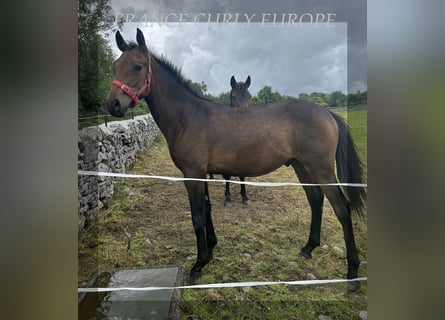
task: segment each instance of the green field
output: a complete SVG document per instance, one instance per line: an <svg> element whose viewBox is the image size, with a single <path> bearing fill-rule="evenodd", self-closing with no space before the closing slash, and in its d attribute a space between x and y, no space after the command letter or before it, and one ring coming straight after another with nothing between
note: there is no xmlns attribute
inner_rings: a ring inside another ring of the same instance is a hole
<svg viewBox="0 0 445 320"><path fill-rule="evenodd" d="M349 114L345 113L340 113L347 121L352 133L353 138L357 146L360 157L364 164L367 164L367 110L360 110L358 111L350 112Z"/></svg>
<svg viewBox="0 0 445 320"><path fill-rule="evenodd" d="M269 188L248 186L247 190L252 203L249 207L241 204L238 185L231 184L233 204L231 208L224 207L224 185L210 182L209 188L212 204L213 221L219 242L214 251L214 258L204 269L199 284L250 281L282 281L303 280L313 277L320 279L335 279L344 278L346 273L346 256L342 230L329 203L325 201L322 227L321 246L313 251L313 260L297 257L298 250L306 243L309 232L310 209L302 187L279 187ZM173 265L181 265L188 272L195 261L196 243L186 191L182 183L161 181L126 179L119 182L114 201L108 209L99 212L98 222L89 233L79 234L79 283L83 284L94 271L122 267ZM291 286L281 285L262 287L192 290L182 290L181 319L318 319L321 314L334 319L358 319L359 312L367 309L367 283L362 281L362 286L357 293L347 293L345 284L314 286ZM170 159L164 138L160 137L127 172L171 176L182 176ZM367 153L367 110L342 114L348 121L362 160L366 165ZM367 224L365 211L364 218L353 216L355 236L360 259L367 262ZM247 179L251 181L297 182L297 178L291 168L282 167L274 172L262 177ZM359 270L359 276L368 276L365 263Z"/></svg>

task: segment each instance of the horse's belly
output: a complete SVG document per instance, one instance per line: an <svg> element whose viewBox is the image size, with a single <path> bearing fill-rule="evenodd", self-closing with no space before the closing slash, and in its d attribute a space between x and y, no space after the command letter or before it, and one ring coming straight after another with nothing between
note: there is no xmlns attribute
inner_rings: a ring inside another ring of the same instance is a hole
<svg viewBox="0 0 445 320"><path fill-rule="evenodd" d="M209 170L213 169L218 173L240 176L252 177L264 175L277 169L293 157L291 147L289 143L283 143L286 137L285 134L279 134L270 130L264 130L254 135L245 133L237 135L236 137L227 135L225 139L221 139L218 144L214 144L210 152L209 163Z"/></svg>
<svg viewBox="0 0 445 320"><path fill-rule="evenodd" d="M235 176L240 176L251 177L260 176L271 172L277 169L285 163L288 159L288 158L269 155L249 155L241 154L230 159L222 159L209 163L209 173L224 174Z"/></svg>

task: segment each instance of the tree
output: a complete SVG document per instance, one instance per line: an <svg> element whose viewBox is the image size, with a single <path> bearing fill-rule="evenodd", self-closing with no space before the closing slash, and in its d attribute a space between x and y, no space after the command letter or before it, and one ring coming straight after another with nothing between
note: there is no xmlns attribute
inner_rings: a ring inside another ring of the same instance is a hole
<svg viewBox="0 0 445 320"><path fill-rule="evenodd" d="M112 28L113 24L110 18L112 15L112 9L110 4L110 0L78 0L78 39L86 40L92 35L98 34L100 32Z"/></svg>
<svg viewBox="0 0 445 320"><path fill-rule="evenodd" d="M330 100L328 106L331 107L342 107L346 106L346 96L340 91L335 91L330 94Z"/></svg>
<svg viewBox="0 0 445 320"><path fill-rule="evenodd" d="M329 93L313 92L310 94L303 93L299 94L299 99L307 101L326 107L339 107L346 106L346 102L347 98L341 91L336 91Z"/></svg>
<svg viewBox="0 0 445 320"><path fill-rule="evenodd" d="M223 92L218 97L214 100L225 105L230 105L230 92Z"/></svg>
<svg viewBox="0 0 445 320"><path fill-rule="evenodd" d="M80 102L83 107L92 110L99 110L99 107L102 105L112 80L112 71L111 67L114 59L112 52L107 43L106 40L99 35L91 37L91 41L89 44L85 43L82 45L79 44L79 59L78 74L79 84L78 86Z"/></svg>
<svg viewBox="0 0 445 320"><path fill-rule="evenodd" d="M204 97L207 95L207 86L204 81L201 81L201 83L195 82L189 79L187 79L187 84L197 93L201 96Z"/></svg>
<svg viewBox="0 0 445 320"><path fill-rule="evenodd" d="M330 95L328 94L316 92L313 92L309 94L303 93L299 94L299 99L307 101L323 106L328 106Z"/></svg>
<svg viewBox="0 0 445 320"><path fill-rule="evenodd" d="M263 104L263 102L257 97L259 96L253 96L251 99L251 106L255 106Z"/></svg>
<svg viewBox="0 0 445 320"><path fill-rule="evenodd" d="M299 95L299 99L306 101L311 101L310 98L310 96L308 94L304 93L300 93Z"/></svg>
<svg viewBox="0 0 445 320"><path fill-rule="evenodd" d="M84 108L88 110L97 111L101 109L112 79L111 67L114 59L112 52L105 37L102 33L112 27L112 23L110 19L111 11L110 0L78 0L78 87L79 109Z"/></svg>
<svg viewBox="0 0 445 320"><path fill-rule="evenodd" d="M348 106L353 106L366 105L367 103L367 91L363 92L358 91L355 93L348 94L347 98Z"/></svg>
<svg viewBox="0 0 445 320"><path fill-rule="evenodd" d="M263 104L269 103L282 100L282 95L277 92L272 92L272 88L269 86L265 86L257 92L257 99L252 99L252 105Z"/></svg>

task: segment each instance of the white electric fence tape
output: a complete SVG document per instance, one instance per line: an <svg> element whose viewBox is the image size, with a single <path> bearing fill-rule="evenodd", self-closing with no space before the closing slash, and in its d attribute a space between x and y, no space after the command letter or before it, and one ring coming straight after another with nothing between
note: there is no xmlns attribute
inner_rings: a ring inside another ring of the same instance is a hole
<svg viewBox="0 0 445 320"><path fill-rule="evenodd" d="M250 287L259 286L282 285L282 284L293 285L319 285L335 283L339 283L357 281L367 281L367 277L359 277L361 278L349 279L318 280L285 281L269 282L251 282L229 283L210 284L194 285L185 286L167 287L133 287L99 288L78 288L78 293L85 292L100 292L123 291L153 291L162 290L185 289L199 289L222 288Z"/></svg>
<svg viewBox="0 0 445 320"><path fill-rule="evenodd" d="M269 187L292 186L337 186L360 187L367 187L367 183L329 183L325 184L303 183L281 182L260 182L244 181L217 179L210 179L188 178L182 178L165 176L134 174L115 173L109 172L89 171L85 171L79 170L77 174L81 175L98 176L107 177L130 178L141 178L158 179L172 181L190 181L213 182L219 182L223 183L228 182L237 184L241 184L257 186Z"/></svg>
<svg viewBox="0 0 445 320"><path fill-rule="evenodd" d="M130 287L108 288L78 288L78 292L100 292L121 291L125 290L130 291L151 291L162 290L185 289L198 289L221 288L248 287L277 285L281 284L294 285L317 285L346 282L359 281L367 281L367 277L360 277L362 278L348 279L320 280L283 281L273 282L249 282L231 283L209 284L169 287ZM164 176L136 174L113 173L109 172L85 171L79 170L78 175L100 176L107 177L130 178L141 178L158 179L172 181L192 181L230 183L268 187L291 186L338 186L361 187L367 187L367 184L363 183L334 183L322 184L302 183L280 182L264 182L240 181L232 180L228 181L223 179L209 179L183 178Z"/></svg>

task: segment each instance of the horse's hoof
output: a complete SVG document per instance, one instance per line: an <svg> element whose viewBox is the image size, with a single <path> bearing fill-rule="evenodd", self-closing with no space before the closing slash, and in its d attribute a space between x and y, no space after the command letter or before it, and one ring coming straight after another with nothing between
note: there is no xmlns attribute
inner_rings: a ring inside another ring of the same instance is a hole
<svg viewBox="0 0 445 320"><path fill-rule="evenodd" d="M312 254L310 253L306 253L302 251L301 250L298 254L298 256L303 257L309 259L313 258L312 257Z"/></svg>
<svg viewBox="0 0 445 320"><path fill-rule="evenodd" d="M224 207L230 208L231 206L232 208L232 203L229 201L225 201L224 203Z"/></svg>
<svg viewBox="0 0 445 320"><path fill-rule="evenodd" d="M247 199L243 199L242 202L242 204L246 205L250 205L251 203L251 201L249 199L245 200Z"/></svg>
<svg viewBox="0 0 445 320"><path fill-rule="evenodd" d="M189 282L192 284L194 284L196 280L197 280L201 277L202 273L201 271L192 271L194 270L190 271L189 278Z"/></svg>
<svg viewBox="0 0 445 320"><path fill-rule="evenodd" d="M361 285L359 281L355 281L351 282L347 282L347 288L348 292L355 292L359 289Z"/></svg>

